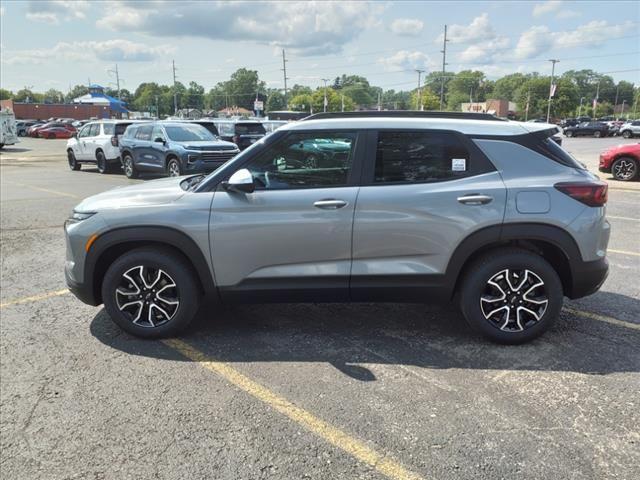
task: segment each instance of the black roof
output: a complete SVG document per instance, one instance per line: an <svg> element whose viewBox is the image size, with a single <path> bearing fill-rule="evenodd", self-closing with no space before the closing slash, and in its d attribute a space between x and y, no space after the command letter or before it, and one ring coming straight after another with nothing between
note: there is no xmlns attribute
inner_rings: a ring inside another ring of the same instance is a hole
<svg viewBox="0 0 640 480"><path fill-rule="evenodd" d="M340 112L326 112L313 114L302 119L303 121L307 120L326 119L380 117L407 118L437 118L462 119L500 121L506 121L491 114L483 113L452 112L434 111L418 111L397 110L393 111L362 111Z"/></svg>

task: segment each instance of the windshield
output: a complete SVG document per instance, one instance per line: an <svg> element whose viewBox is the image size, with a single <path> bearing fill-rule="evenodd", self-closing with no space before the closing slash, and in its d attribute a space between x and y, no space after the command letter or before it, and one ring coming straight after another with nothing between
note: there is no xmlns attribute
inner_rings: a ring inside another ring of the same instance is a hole
<svg viewBox="0 0 640 480"><path fill-rule="evenodd" d="M200 141L204 141L215 140L215 137L205 128L199 125L184 125L182 126L165 126L165 130L169 139L177 142Z"/></svg>
<svg viewBox="0 0 640 480"><path fill-rule="evenodd" d="M227 136L233 136L234 134L234 125L231 123L220 123L217 125L220 135Z"/></svg>

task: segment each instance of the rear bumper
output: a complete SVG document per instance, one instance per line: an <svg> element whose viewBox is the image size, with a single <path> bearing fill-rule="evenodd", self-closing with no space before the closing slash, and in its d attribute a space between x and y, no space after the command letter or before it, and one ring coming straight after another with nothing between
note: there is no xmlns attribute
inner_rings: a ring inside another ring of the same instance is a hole
<svg viewBox="0 0 640 480"><path fill-rule="evenodd" d="M574 299L584 297L595 293L602 286L608 275L609 269L608 260L605 258L590 262L577 262L572 265L572 287L570 292L566 292L569 298Z"/></svg>

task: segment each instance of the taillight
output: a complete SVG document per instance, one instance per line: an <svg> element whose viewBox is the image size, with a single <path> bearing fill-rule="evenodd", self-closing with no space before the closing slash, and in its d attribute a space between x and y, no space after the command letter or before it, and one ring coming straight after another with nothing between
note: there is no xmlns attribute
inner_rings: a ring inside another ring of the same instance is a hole
<svg viewBox="0 0 640 480"><path fill-rule="evenodd" d="M112 136L111 138L111 142L112 146L117 147L119 143L118 142L118 137L116 136Z"/></svg>
<svg viewBox="0 0 640 480"><path fill-rule="evenodd" d="M606 204L608 195L608 185L604 182L580 182L576 183L570 182L562 182L554 185L557 190L588 206L595 207L600 207Z"/></svg>

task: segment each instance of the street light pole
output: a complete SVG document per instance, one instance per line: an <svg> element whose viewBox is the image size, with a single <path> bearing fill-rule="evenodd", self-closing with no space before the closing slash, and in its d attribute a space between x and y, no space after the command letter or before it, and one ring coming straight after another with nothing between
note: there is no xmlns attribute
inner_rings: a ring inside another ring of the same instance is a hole
<svg viewBox="0 0 640 480"><path fill-rule="evenodd" d="M596 117L596 111L599 98L599 93L600 81L598 81L595 99L594 98L593 105L593 119L597 118Z"/></svg>
<svg viewBox="0 0 640 480"><path fill-rule="evenodd" d="M425 72L424 70L417 69L415 70L418 74L418 85L417 94L418 92L416 110L421 110L422 101L421 94L421 74Z"/></svg>
<svg viewBox="0 0 640 480"><path fill-rule="evenodd" d="M554 82L555 64L559 62L559 60L557 59L551 59L548 61L552 62L552 70L549 90L548 107L546 122L549 123L550 119L550 114L551 104L552 98L555 94Z"/></svg>
<svg viewBox="0 0 640 480"><path fill-rule="evenodd" d="M580 117L581 116L583 101L585 97L581 97L579 106L578 117Z"/></svg>
<svg viewBox="0 0 640 480"><path fill-rule="evenodd" d="M327 103L328 105L327 96L327 81L328 83L329 79L321 79L324 83L324 107L323 111L326 112L327 110Z"/></svg>

